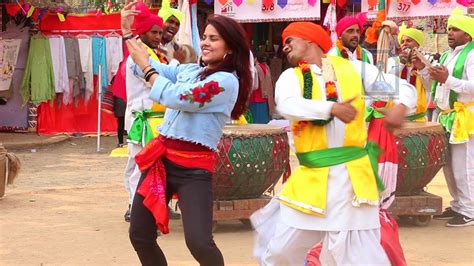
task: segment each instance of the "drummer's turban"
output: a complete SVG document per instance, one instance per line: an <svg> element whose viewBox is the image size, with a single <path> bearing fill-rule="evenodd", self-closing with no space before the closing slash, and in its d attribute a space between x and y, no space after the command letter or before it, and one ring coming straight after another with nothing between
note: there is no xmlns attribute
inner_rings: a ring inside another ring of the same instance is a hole
<svg viewBox="0 0 474 266"><path fill-rule="evenodd" d="M153 25L158 25L161 29L163 26L163 20L159 17L156 15L151 13L147 6L144 3L140 2L136 4L136 10L140 10L140 13L135 16L134 21L132 28L136 28L135 29L136 34L142 34L147 32L151 29Z"/></svg>
<svg viewBox="0 0 474 266"><path fill-rule="evenodd" d="M327 31L322 28L321 26L311 22L293 22L284 29L282 34L283 44L284 45L288 37L295 37L307 40L318 45L322 49L325 54L330 50L332 46L332 42L330 37Z"/></svg>
<svg viewBox="0 0 474 266"><path fill-rule="evenodd" d="M338 21L335 29L338 37L342 37L341 36L345 30L354 25L358 25L361 32L363 31L366 18L365 13L360 13L356 16L347 16Z"/></svg>
<svg viewBox="0 0 474 266"><path fill-rule="evenodd" d="M450 17L448 19L448 29L452 26L457 28L463 31L468 34L474 39L474 18L464 15L461 9L457 8L455 8L452 12Z"/></svg>
<svg viewBox="0 0 474 266"><path fill-rule="evenodd" d="M398 41L400 45L403 37L404 36L406 36L411 38L417 42L419 46L422 46L424 42L424 35L422 31L415 28L407 28L405 24L406 23L402 23L401 28L400 26L400 31L398 35Z"/></svg>
<svg viewBox="0 0 474 266"><path fill-rule="evenodd" d="M169 0L163 0L162 3L162 5L158 13L158 16L162 18L165 23L171 16L177 17L176 18L180 24L182 24L184 20L184 16L182 12L177 9L173 8L170 7L170 3Z"/></svg>

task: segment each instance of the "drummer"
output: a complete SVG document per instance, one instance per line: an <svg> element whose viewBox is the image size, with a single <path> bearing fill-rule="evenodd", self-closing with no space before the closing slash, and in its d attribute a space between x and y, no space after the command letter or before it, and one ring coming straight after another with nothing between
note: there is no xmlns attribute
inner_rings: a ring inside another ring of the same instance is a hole
<svg viewBox="0 0 474 266"><path fill-rule="evenodd" d="M450 134L449 142L450 156L446 160L446 164L444 168L444 175L451 195L453 199L450 203L450 207L446 209L443 213L435 218L448 220L446 226L453 227L460 227L474 225L474 111L474 22L474 18L464 15L460 9L455 9L448 20L448 44L450 48L440 59L441 66L429 68L430 77L435 81L433 85L434 97L437 107L441 110L438 120Z"/></svg>
<svg viewBox="0 0 474 266"><path fill-rule="evenodd" d="M407 28L403 22L398 35L398 41L401 47L401 51L399 56L389 58L387 62L387 72L396 75L401 78L404 79L416 88L418 97L417 102L416 111L414 114L407 116L407 120L412 121L427 122L427 114L428 100L432 81L428 72L428 68L425 64L419 57L420 53L415 53L414 49L420 52L419 48L424 44L425 38L423 32L415 28Z"/></svg>
<svg viewBox="0 0 474 266"><path fill-rule="evenodd" d="M251 219L257 233L257 238L254 253L261 265L303 265L308 250L314 245L322 241L324 246L320 257L322 265L390 265L388 258L380 243L379 203L378 189L383 189L369 160L367 150L373 147L373 143L368 142L364 117L365 104L361 94L364 86L369 86L371 81L376 79L378 72L376 67L360 61L350 61L334 56L325 56L332 45L329 35L321 26L310 22L293 22L282 33L284 47L283 51L294 68L288 69L280 76L276 84L276 100L278 113L292 121L292 131L300 165L286 182L280 194L265 207L252 215ZM392 75L384 75L385 80L394 86L397 83L404 88L399 104L386 111L385 124L390 127L400 126L407 111L415 106L416 98L414 87ZM366 68L365 74L366 78L361 79L361 68Z"/></svg>

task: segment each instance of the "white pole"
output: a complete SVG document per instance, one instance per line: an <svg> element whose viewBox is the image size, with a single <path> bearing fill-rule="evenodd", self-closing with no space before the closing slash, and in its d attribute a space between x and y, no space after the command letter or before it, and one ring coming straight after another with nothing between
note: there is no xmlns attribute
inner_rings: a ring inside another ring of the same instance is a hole
<svg viewBox="0 0 474 266"><path fill-rule="evenodd" d="M101 123L101 99L102 73L102 67L100 63L98 66L98 83L97 81L98 87L97 85L98 91L98 114L97 133L97 152L100 152L100 141Z"/></svg>

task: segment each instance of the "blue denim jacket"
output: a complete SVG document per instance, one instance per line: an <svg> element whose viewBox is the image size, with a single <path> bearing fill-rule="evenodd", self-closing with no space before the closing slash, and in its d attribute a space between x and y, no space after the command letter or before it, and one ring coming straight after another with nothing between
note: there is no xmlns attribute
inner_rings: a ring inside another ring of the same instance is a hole
<svg viewBox="0 0 474 266"><path fill-rule="evenodd" d="M205 69L196 64L170 65L163 64L150 58L150 65L157 70L160 74L153 84L150 94L150 99L167 107L162 125L158 127L159 132L166 137L188 141L201 144L214 150L217 150L217 145L222 135L222 130L225 124L231 120L230 116L237 99L239 88L238 78L234 74L227 72L217 72L207 77L203 81L199 80L199 74ZM200 91L202 86L211 81L217 82L220 89L217 94ZM136 75L144 76L139 67L134 64L131 68ZM209 98L206 102L194 101L198 96Z"/></svg>

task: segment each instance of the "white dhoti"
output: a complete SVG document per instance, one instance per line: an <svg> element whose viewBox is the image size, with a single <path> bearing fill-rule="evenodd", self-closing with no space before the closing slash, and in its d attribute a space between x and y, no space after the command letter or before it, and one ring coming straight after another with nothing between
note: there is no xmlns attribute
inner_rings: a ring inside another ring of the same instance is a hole
<svg viewBox="0 0 474 266"><path fill-rule="evenodd" d="M317 243L322 242L323 248L319 259L322 265L390 265L388 258L380 243L380 229L339 231L322 231L306 230L300 229L287 225L281 217L282 214L278 200L273 199L270 204L260 211L254 214L251 219L257 234L256 244L254 250L254 255L259 261L261 265L270 266L283 266L304 265L308 251Z"/></svg>
<svg viewBox="0 0 474 266"><path fill-rule="evenodd" d="M474 219L474 139L472 136L467 143L459 144L449 144L450 154L446 161L446 164L443 170L449 191L453 199L450 204L453 211Z"/></svg>
<svg viewBox="0 0 474 266"><path fill-rule="evenodd" d="M129 195L129 204L133 204L133 200L141 175L141 173L135 161L135 155L141 151L143 147L140 145L129 142L127 146L129 155L127 163L124 174L124 184L127 191Z"/></svg>

